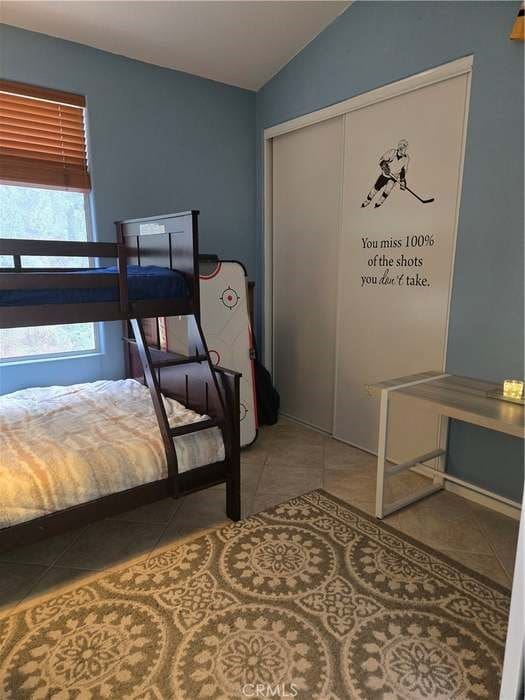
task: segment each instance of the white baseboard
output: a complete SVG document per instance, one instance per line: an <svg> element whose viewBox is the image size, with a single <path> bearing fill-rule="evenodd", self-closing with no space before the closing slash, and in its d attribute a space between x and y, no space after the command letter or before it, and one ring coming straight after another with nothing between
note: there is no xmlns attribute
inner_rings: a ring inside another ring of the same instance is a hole
<svg viewBox="0 0 525 700"><path fill-rule="evenodd" d="M519 521L521 514L521 509L498 500L498 499L487 496L465 486L448 481L445 481L444 489L466 499ZM428 477L428 472L423 468L416 466L411 469L416 473Z"/></svg>

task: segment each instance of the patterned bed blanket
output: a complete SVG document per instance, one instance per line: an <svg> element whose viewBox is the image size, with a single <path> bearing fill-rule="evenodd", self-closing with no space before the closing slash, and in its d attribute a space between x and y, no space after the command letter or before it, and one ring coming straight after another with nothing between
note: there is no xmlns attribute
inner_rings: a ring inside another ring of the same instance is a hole
<svg viewBox="0 0 525 700"><path fill-rule="evenodd" d="M113 381L99 381L85 384L26 389L0 397L0 528L26 521L107 495L167 477L167 466L160 433L148 389L134 379ZM180 472L225 459L222 432L216 427L196 433L177 437L175 443ZM171 427L199 421L205 417L185 408L175 400L163 398Z"/></svg>

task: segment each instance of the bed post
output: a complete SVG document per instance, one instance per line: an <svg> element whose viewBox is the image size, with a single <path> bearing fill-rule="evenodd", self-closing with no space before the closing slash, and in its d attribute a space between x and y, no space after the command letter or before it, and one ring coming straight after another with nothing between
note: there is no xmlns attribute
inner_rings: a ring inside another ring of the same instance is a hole
<svg viewBox="0 0 525 700"><path fill-rule="evenodd" d="M241 511L241 497L240 474L240 450L239 448L231 453L230 465L231 473L226 482L226 511L227 515L232 521L236 521L240 520L242 516Z"/></svg>
<svg viewBox="0 0 525 700"><path fill-rule="evenodd" d="M190 233L193 245L193 269L194 271L192 279L192 293L195 315L199 324L200 324L200 289L199 266L199 248L198 221L199 211L195 210L191 210L191 224Z"/></svg>
<svg viewBox="0 0 525 700"><path fill-rule="evenodd" d="M228 462L228 467L226 481L226 508L227 516L234 521L241 520L241 485L240 460L240 373L217 367L216 371L227 412L226 419L231 422L230 429L227 433L226 458Z"/></svg>

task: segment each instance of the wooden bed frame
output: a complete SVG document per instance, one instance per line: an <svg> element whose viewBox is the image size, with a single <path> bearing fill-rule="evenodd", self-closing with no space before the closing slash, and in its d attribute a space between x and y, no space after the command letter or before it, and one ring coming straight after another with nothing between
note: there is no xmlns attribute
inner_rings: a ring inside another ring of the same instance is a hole
<svg viewBox="0 0 525 700"><path fill-rule="evenodd" d="M118 244L0 239L0 255L13 256L13 268L0 268L0 289L46 289L112 286L118 287L118 301L28 306L0 307L0 328L80 322L122 320L127 377L137 379L149 387L165 450L167 463L167 478L142 485L25 522L0 529L0 551L31 543L73 528L170 496L176 498L217 484L226 483L226 513L233 520L240 520L240 428L239 373L212 365L200 324L198 256L198 211L117 222ZM184 274L188 288L188 298L141 301L129 301L126 270L129 264L166 266ZM225 460L179 473L173 438L218 425L223 433ZM115 258L118 262L118 273L75 275L81 269L23 268L21 255L103 258ZM188 317L188 332L191 355L185 356L160 350L159 317L183 315ZM209 420L175 428L169 427L160 393L199 413L209 415Z"/></svg>

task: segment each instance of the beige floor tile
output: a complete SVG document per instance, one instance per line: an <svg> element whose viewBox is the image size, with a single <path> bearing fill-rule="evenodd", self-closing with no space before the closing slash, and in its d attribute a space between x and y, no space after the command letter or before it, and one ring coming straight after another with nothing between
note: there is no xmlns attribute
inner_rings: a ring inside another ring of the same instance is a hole
<svg viewBox="0 0 525 700"><path fill-rule="evenodd" d="M388 482L391 498L395 500L414 494L431 485L432 480L424 476L411 471L405 471L388 478Z"/></svg>
<svg viewBox="0 0 525 700"><path fill-rule="evenodd" d="M306 467L323 468L324 450L322 446L318 445L309 445L302 443L296 443L284 442L281 444L273 444L268 447L267 465L277 465L283 467L297 466Z"/></svg>
<svg viewBox="0 0 525 700"><path fill-rule="evenodd" d="M441 491L393 514L385 518L385 522L432 547L442 550L446 549L470 553L483 554L493 554L486 537L479 527L472 513L464 499L449 493Z"/></svg>
<svg viewBox="0 0 525 700"><path fill-rule="evenodd" d="M46 570L46 566L34 564L29 564L14 562L2 562L0 565L0 613L5 612L18 604L27 594Z"/></svg>
<svg viewBox="0 0 525 700"><path fill-rule="evenodd" d="M166 529L159 541L156 548L151 552L149 556L153 556L156 550L179 544L189 539L198 537L212 531L217 528L227 525L230 521L221 518L211 519L191 518L193 519L179 520L173 521Z"/></svg>
<svg viewBox="0 0 525 700"><path fill-rule="evenodd" d="M263 449L269 446L283 443L316 446L323 446L328 438L326 434L320 432L290 421L282 420L274 426L267 426L260 431L257 441Z"/></svg>
<svg viewBox="0 0 525 700"><path fill-rule="evenodd" d="M375 516L375 501L355 501L352 505L368 514L368 515Z"/></svg>
<svg viewBox="0 0 525 700"><path fill-rule="evenodd" d="M183 499L176 499L169 497L140 507L112 517L111 519L126 522L144 523L153 524L166 524L171 520L175 513L181 505Z"/></svg>
<svg viewBox="0 0 525 700"><path fill-rule="evenodd" d="M174 543L190 536L196 536L216 527L222 526L231 522L226 515L226 492L225 485L220 485L212 488L197 492L185 497L184 502L164 532L159 542L161 547Z"/></svg>
<svg viewBox="0 0 525 700"><path fill-rule="evenodd" d="M361 510L370 515L375 515L375 501L369 499L367 500L362 497L358 497L350 490L342 489L333 485L330 487L324 486L325 490L345 502Z"/></svg>
<svg viewBox="0 0 525 700"><path fill-rule="evenodd" d="M499 546L516 548L517 544L519 528L519 521L472 502L467 503L473 512L478 522L483 530L489 537L497 549Z"/></svg>
<svg viewBox="0 0 525 700"><path fill-rule="evenodd" d="M181 506L175 515L174 520L202 513L213 512L225 514L226 510L226 488L224 483L216 486L189 494L185 497Z"/></svg>
<svg viewBox="0 0 525 700"><path fill-rule="evenodd" d="M107 519L90 525L81 535L77 542L58 559L57 565L62 567L75 568L87 570L98 570L117 565L130 559L146 553L154 547L159 539L164 529L165 525L128 522L124 522Z"/></svg>
<svg viewBox="0 0 525 700"><path fill-rule="evenodd" d="M353 474L366 476L371 481L376 482L377 471L375 462L373 463L369 461L356 461L343 464L329 464L325 466L325 471L330 474L342 476Z"/></svg>
<svg viewBox="0 0 525 700"><path fill-rule="evenodd" d="M264 493L290 494L295 496L303 494L315 489L322 487L323 479L323 471L321 466L314 467L292 466L287 466L271 464L267 464L264 468L257 491L257 495Z"/></svg>
<svg viewBox="0 0 525 700"><path fill-rule="evenodd" d="M280 430L279 425L274 426L264 426L260 428L255 442L250 447L242 448L241 451L241 458L247 454L262 453L265 451L269 444L273 443L277 439L277 435Z"/></svg>
<svg viewBox="0 0 525 700"><path fill-rule="evenodd" d="M253 505L255 497L255 494L243 497L241 503L241 518L244 519L250 516L253 512Z"/></svg>
<svg viewBox="0 0 525 700"><path fill-rule="evenodd" d="M486 535L489 540L494 552L504 567L508 576L512 579L518 539L519 523L518 521L474 503L469 502L469 506L473 513L481 529Z"/></svg>
<svg viewBox="0 0 525 700"><path fill-rule="evenodd" d="M28 595L24 598L23 603L29 602L31 600L40 596L50 595L54 593L58 593L60 589L74 583L80 585L83 579L88 578L95 573L100 573L98 572L58 566L52 566L45 573L31 589Z"/></svg>
<svg viewBox="0 0 525 700"><path fill-rule="evenodd" d="M246 517L252 512L252 505L261 476L264 470L264 465L256 464L241 464L241 516Z"/></svg>
<svg viewBox="0 0 525 700"><path fill-rule="evenodd" d="M202 535L211 530L230 524L231 522L227 517L223 505L218 505L211 502L207 504L201 503L192 508L181 509L167 527L160 539L156 548L162 548L180 543L188 539Z"/></svg>
<svg viewBox="0 0 525 700"><path fill-rule="evenodd" d="M308 448L314 448L315 460L322 460L325 444L327 440L327 435L286 419L281 418L275 426L264 426L260 429L258 437L253 447L241 451L241 460L262 463L262 457L274 459L285 449L289 453L286 458L294 462L294 452L299 451L299 458L311 463L308 458Z"/></svg>
<svg viewBox="0 0 525 700"><path fill-rule="evenodd" d="M261 443L258 437L256 441L252 446L241 449L241 463L252 464L264 464L266 460L267 456L267 449Z"/></svg>
<svg viewBox="0 0 525 700"><path fill-rule="evenodd" d="M475 554L450 550L440 550L452 559L462 564L466 567L485 576L490 579L510 589L510 580L496 557L492 555L480 554Z"/></svg>
<svg viewBox="0 0 525 700"><path fill-rule="evenodd" d="M193 530L200 520L206 529L216 524L218 525L231 522L226 515L226 486L222 484L217 486L191 494L185 497L183 504L170 523L170 529L176 531L180 530L180 524L189 521ZM241 468L249 472L245 480L241 478L241 513L242 517L249 511L256 491L256 484L259 475L263 468L262 465L247 465Z"/></svg>
<svg viewBox="0 0 525 700"><path fill-rule="evenodd" d="M501 564L510 580L513 581L514 572L516 555L516 551L512 551L508 553L503 553L502 551L498 551L497 555L496 555Z"/></svg>
<svg viewBox="0 0 525 700"><path fill-rule="evenodd" d="M14 562L32 564L50 565L71 546L78 539L84 528L77 529L28 545L10 550L6 552L0 553L0 561L5 562Z"/></svg>
<svg viewBox="0 0 525 700"><path fill-rule="evenodd" d="M325 466L333 468L341 467L344 468L350 465L356 465L365 466L372 465L376 468L377 460L375 456L340 441L333 439L327 439L325 446Z"/></svg>
<svg viewBox="0 0 525 700"><path fill-rule="evenodd" d="M264 464L246 463L241 464L241 490L246 493L255 492L260 481L264 468Z"/></svg>
<svg viewBox="0 0 525 700"><path fill-rule="evenodd" d="M370 502L375 501L376 483L376 474L375 469L372 465L366 466L356 464L352 465L347 465L343 468L340 466L336 468L329 467L325 468L324 475L324 488L340 498L349 502ZM391 496L388 483L385 486L385 501L391 500Z"/></svg>

